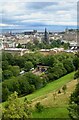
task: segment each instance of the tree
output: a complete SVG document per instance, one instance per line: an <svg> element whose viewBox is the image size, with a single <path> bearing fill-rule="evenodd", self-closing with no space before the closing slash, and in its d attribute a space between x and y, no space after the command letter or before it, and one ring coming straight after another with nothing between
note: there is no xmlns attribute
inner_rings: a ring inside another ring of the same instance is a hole
<svg viewBox="0 0 79 120"><path fill-rule="evenodd" d="M67 71L67 73L69 73L75 70L75 67L73 63L72 59L68 58L69 59L65 59L63 62L63 64L65 68Z"/></svg>
<svg viewBox="0 0 79 120"><path fill-rule="evenodd" d="M8 69L13 73L13 76L18 76L20 72L20 70L19 66L12 66L10 65Z"/></svg>
<svg viewBox="0 0 79 120"><path fill-rule="evenodd" d="M22 56L16 56L15 54L14 58L15 64L13 65L18 66L21 68L23 68L25 63L25 58Z"/></svg>
<svg viewBox="0 0 79 120"><path fill-rule="evenodd" d="M3 61L2 62L2 70L4 70L8 69L9 64L7 60Z"/></svg>
<svg viewBox="0 0 79 120"><path fill-rule="evenodd" d="M67 87L65 84L62 88L62 89L64 92L65 95Z"/></svg>
<svg viewBox="0 0 79 120"><path fill-rule="evenodd" d="M3 109L2 113L3 111L2 118L2 119L6 120L13 119L20 119L25 120L30 117L31 117L31 113L30 106L27 102L27 100L22 101L24 102L20 101L20 99L18 99L18 95L17 92L15 92L9 96L6 104L3 108Z"/></svg>
<svg viewBox="0 0 79 120"><path fill-rule="evenodd" d="M8 79L13 76L13 73L9 70L4 70L2 74L3 75L3 79Z"/></svg>
<svg viewBox="0 0 79 120"><path fill-rule="evenodd" d="M78 69L74 76L74 79L79 78L79 69Z"/></svg>
<svg viewBox="0 0 79 120"><path fill-rule="evenodd" d="M3 88L5 87L2 87L2 101L5 102L3 101L7 100L8 96L9 96L10 92L7 87Z"/></svg>
<svg viewBox="0 0 79 120"><path fill-rule="evenodd" d="M26 72L30 70L30 69L34 67L31 61L26 61L25 64L24 69Z"/></svg>
<svg viewBox="0 0 79 120"><path fill-rule="evenodd" d="M69 104L69 109L68 107L69 113L70 118L71 118L75 120L79 120L79 82L76 86L75 91L71 94ZM79 71L77 71L76 74L77 74L76 78L79 79Z"/></svg>
<svg viewBox="0 0 79 120"><path fill-rule="evenodd" d="M42 112L44 107L40 102L37 102L35 106L35 107L37 111L38 112Z"/></svg>
<svg viewBox="0 0 79 120"><path fill-rule="evenodd" d="M22 45L19 43L17 47L18 48L22 48Z"/></svg>
<svg viewBox="0 0 79 120"><path fill-rule="evenodd" d="M29 84L34 85L36 89L38 89L42 87L43 87L44 80L42 79L38 76L37 76L30 72L29 72L25 74L27 81L28 79Z"/></svg>
<svg viewBox="0 0 79 120"><path fill-rule="evenodd" d="M70 118L72 118L74 120L79 120L79 83L78 83L75 90L71 95L69 103L69 109L68 107L69 113Z"/></svg>
<svg viewBox="0 0 79 120"><path fill-rule="evenodd" d="M63 47L64 45L64 49L68 49L70 44L68 43L64 43Z"/></svg>

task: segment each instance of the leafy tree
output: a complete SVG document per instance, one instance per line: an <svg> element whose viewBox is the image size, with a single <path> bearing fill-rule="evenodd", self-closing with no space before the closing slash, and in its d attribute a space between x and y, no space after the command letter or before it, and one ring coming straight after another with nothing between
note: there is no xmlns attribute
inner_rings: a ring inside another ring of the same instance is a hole
<svg viewBox="0 0 79 120"><path fill-rule="evenodd" d="M18 77L19 91L20 89L21 95L25 94L26 95L30 93L31 93L31 87L26 77L24 76L20 77L22 76Z"/></svg>
<svg viewBox="0 0 79 120"><path fill-rule="evenodd" d="M73 60L73 61L76 71L79 67L79 51L75 56Z"/></svg>
<svg viewBox="0 0 79 120"><path fill-rule="evenodd" d="M70 118L72 118L74 120L78 120L79 118L79 83L78 83L75 90L71 95L69 103L69 109L68 107L69 113Z"/></svg>
<svg viewBox="0 0 79 120"><path fill-rule="evenodd" d="M9 66L8 68L13 74L13 76L18 76L20 72L20 70L19 66Z"/></svg>
<svg viewBox="0 0 79 120"><path fill-rule="evenodd" d="M17 47L18 48L22 48L22 45L19 43Z"/></svg>
<svg viewBox="0 0 79 120"><path fill-rule="evenodd" d="M33 41L36 46L40 43L39 42L37 38L33 38L35 39Z"/></svg>
<svg viewBox="0 0 79 120"><path fill-rule="evenodd" d="M8 79L13 76L13 73L9 70L4 70L2 74L3 74L3 79Z"/></svg>
<svg viewBox="0 0 79 120"><path fill-rule="evenodd" d="M54 64L53 67L49 67L48 70L48 76L49 80L55 80L62 76L66 74L66 70L63 65L64 64L57 62L59 63Z"/></svg>
<svg viewBox="0 0 79 120"><path fill-rule="evenodd" d="M30 105L26 103L28 102L25 100L22 102L18 99L18 95L17 92L15 92L9 96L6 104L3 109L2 119L6 120L13 119L20 119L25 120L30 117L31 117Z"/></svg>
<svg viewBox="0 0 79 120"><path fill-rule="evenodd" d="M0 67L0 82L2 82L2 69Z"/></svg>
<svg viewBox="0 0 79 120"><path fill-rule="evenodd" d="M24 69L25 71L29 71L30 69L34 67L31 61L26 61L25 64Z"/></svg>
<svg viewBox="0 0 79 120"><path fill-rule="evenodd" d="M39 102L37 102L35 106L35 107L37 111L38 112L42 112L44 108L44 106Z"/></svg>
<svg viewBox="0 0 79 120"><path fill-rule="evenodd" d="M2 100L4 103L5 99L6 101L10 93L9 89L7 87L3 88L5 87L2 87Z"/></svg>
<svg viewBox="0 0 79 120"><path fill-rule="evenodd" d="M40 63L43 65L49 66L53 66L53 65L55 61L55 57L53 56L47 55L49 56L44 56L40 59Z"/></svg>
<svg viewBox="0 0 79 120"><path fill-rule="evenodd" d="M67 87L65 84L62 88L62 90L64 91L64 95L66 93Z"/></svg>
<svg viewBox="0 0 79 120"><path fill-rule="evenodd" d="M21 68L23 68L26 60L25 59L24 57L20 56L14 56L14 62L15 64L13 65L18 66Z"/></svg>
<svg viewBox="0 0 79 120"><path fill-rule="evenodd" d="M40 78L40 77L33 74L34 73L28 72L30 73L27 73L23 76L26 76L27 80L28 80L29 84L34 85L36 89L38 89L42 87L43 87L44 80Z"/></svg>
<svg viewBox="0 0 79 120"><path fill-rule="evenodd" d="M79 69L78 69L74 76L74 79L79 78Z"/></svg>
<svg viewBox="0 0 79 120"><path fill-rule="evenodd" d="M68 43L64 43L63 45L64 49L68 49L70 44Z"/></svg>
<svg viewBox="0 0 79 120"><path fill-rule="evenodd" d="M9 65L8 61L6 60L4 61L2 61L2 70L7 70Z"/></svg>
<svg viewBox="0 0 79 120"><path fill-rule="evenodd" d="M72 59L65 59L63 62L63 64L65 68L67 71L67 73L69 73L75 70L75 67L74 67Z"/></svg>

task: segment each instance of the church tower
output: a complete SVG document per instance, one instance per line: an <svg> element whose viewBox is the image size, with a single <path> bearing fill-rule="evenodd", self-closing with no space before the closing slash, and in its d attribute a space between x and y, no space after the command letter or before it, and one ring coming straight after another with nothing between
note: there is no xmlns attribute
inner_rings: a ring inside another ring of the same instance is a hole
<svg viewBox="0 0 79 120"><path fill-rule="evenodd" d="M44 37L44 41L45 43L49 43L49 39L47 29L45 27Z"/></svg>

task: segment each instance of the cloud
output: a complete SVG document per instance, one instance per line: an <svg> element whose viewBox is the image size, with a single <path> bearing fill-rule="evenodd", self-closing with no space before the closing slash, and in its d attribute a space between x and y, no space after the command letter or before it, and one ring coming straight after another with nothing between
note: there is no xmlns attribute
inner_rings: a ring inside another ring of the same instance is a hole
<svg viewBox="0 0 79 120"><path fill-rule="evenodd" d="M7 3L6 0L3 0L3 2L1 2L0 9L0 16L3 16L1 17L3 18L0 17L0 27L2 23L2 28L3 27L8 26L12 28L12 27L16 26L14 27L20 28L26 26L35 26L52 25L76 25L77 17L77 0L73 1L75 0L58 0L60 1L56 0L53 0L53 2L49 1L51 2L45 0L45 1L43 0L39 2L33 2L33 0L27 1L29 0L25 0L19 1L21 0L15 0L12 2L11 0L7 0ZM3 6L2 8L1 10L1 6ZM2 19L2 22L1 21Z"/></svg>

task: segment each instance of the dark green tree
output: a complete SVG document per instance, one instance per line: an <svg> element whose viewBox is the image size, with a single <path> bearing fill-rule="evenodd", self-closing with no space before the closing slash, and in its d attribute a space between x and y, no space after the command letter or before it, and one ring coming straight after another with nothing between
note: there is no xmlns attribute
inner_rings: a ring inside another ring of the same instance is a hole
<svg viewBox="0 0 79 120"><path fill-rule="evenodd" d="M22 45L19 43L17 47L18 48L22 48Z"/></svg>
<svg viewBox="0 0 79 120"><path fill-rule="evenodd" d="M62 90L64 91L64 95L66 93L67 87L65 84L62 88Z"/></svg>
<svg viewBox="0 0 79 120"><path fill-rule="evenodd" d="M30 69L34 67L31 61L26 61L25 63L24 70L27 71L25 72L30 71Z"/></svg>
<svg viewBox="0 0 79 120"><path fill-rule="evenodd" d="M4 61L2 61L2 70L7 70L9 65L8 61L6 60Z"/></svg>
<svg viewBox="0 0 79 120"><path fill-rule="evenodd" d="M20 72L20 70L19 66L11 66L11 64L8 68L13 74L13 76L18 76Z"/></svg>
<svg viewBox="0 0 79 120"><path fill-rule="evenodd" d="M37 112L42 112L44 108L44 106L39 102L37 102L35 106Z"/></svg>
<svg viewBox="0 0 79 120"><path fill-rule="evenodd" d="M2 72L3 78L4 79L8 79L12 77L13 75L13 73L9 70L5 70Z"/></svg>
<svg viewBox="0 0 79 120"><path fill-rule="evenodd" d="M79 83L78 83L75 90L71 95L69 103L69 109L68 107L69 113L69 115L71 119L75 120L79 120Z"/></svg>

